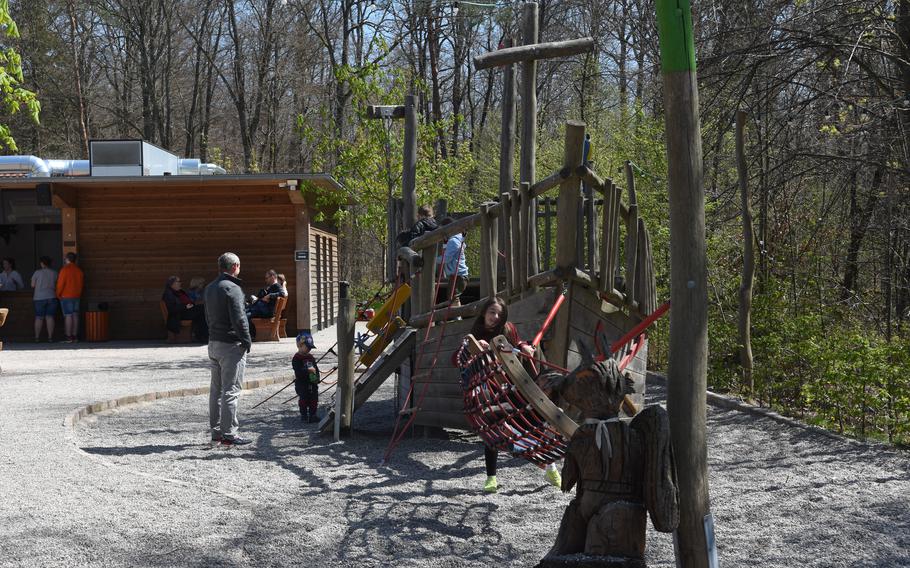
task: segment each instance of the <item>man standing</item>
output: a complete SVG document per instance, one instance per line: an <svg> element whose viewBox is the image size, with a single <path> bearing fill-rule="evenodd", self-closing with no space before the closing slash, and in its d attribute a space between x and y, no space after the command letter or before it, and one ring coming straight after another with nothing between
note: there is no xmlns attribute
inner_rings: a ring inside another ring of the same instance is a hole
<svg viewBox="0 0 910 568"><path fill-rule="evenodd" d="M84 281L83 271L76 265L77 255L70 251L64 257L64 265L59 272L56 287L56 295L59 300L64 317L65 337L65 342L72 343L77 341L80 305L80 298L83 291Z"/></svg>
<svg viewBox="0 0 910 568"><path fill-rule="evenodd" d="M238 436L237 404L246 363L246 355L251 347L251 338L244 306L244 296L238 276L240 272L240 259L235 253L225 252L218 261L220 276L206 287L204 293L205 316L209 329L208 350L212 377L209 397L211 440L226 445L245 445L252 441Z"/></svg>

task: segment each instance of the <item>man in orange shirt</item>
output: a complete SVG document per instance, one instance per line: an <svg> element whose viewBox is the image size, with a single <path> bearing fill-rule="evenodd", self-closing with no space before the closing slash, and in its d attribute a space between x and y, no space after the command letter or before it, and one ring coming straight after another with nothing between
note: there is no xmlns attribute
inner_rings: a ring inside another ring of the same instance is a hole
<svg viewBox="0 0 910 568"><path fill-rule="evenodd" d="M77 341L79 309L79 304L84 284L84 273L76 264L77 255L71 251L64 256L64 264L59 273L56 288L56 294L59 299L64 316L65 330L65 340L68 344Z"/></svg>

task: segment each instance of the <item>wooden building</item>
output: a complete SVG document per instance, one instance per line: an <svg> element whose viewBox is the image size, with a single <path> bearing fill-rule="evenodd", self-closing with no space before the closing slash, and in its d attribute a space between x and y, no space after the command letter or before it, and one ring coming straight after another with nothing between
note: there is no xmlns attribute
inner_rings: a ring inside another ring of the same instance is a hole
<svg viewBox="0 0 910 568"><path fill-rule="evenodd" d="M225 250L237 253L241 260L241 276L246 293L254 293L263 286L264 272L270 268L286 275L289 298L286 314L288 335L304 329L318 330L333 325L337 312L336 288L340 270L337 230L330 224L316 221L318 212L330 219L332 211L317 210L317 194L344 190L331 176L320 174L288 174L284 175L4 178L0 182L0 257L16 258L17 268L27 285L41 255L49 256L58 271L67 252L76 252L85 275L85 291L82 298L82 310L99 310L99 304L108 304L110 339L154 339L166 337L159 303L168 275L180 275L186 288L193 277L202 277L208 282L217 276L217 259ZM11 310L2 332L5 339L31 339L33 331L32 289L15 292L0 292L0 306Z"/></svg>

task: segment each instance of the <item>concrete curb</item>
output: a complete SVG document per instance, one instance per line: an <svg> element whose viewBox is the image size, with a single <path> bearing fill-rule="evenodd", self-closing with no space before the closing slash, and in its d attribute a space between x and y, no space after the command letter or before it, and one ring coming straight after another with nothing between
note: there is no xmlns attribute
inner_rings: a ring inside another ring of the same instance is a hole
<svg viewBox="0 0 910 568"><path fill-rule="evenodd" d="M137 395L130 395L114 399L92 403L74 410L64 418L63 425L73 428L82 420L88 416L115 408L127 406L145 402L152 402L156 400L176 397L195 396L209 393L210 386L193 387L164 391L151 392ZM286 377L265 379L257 379L245 381L241 384L242 390L251 390L288 381Z"/></svg>

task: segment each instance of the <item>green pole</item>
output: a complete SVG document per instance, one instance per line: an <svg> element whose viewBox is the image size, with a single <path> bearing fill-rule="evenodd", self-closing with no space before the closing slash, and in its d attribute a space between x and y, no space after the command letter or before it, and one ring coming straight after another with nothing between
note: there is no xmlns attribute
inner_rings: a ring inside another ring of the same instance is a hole
<svg viewBox="0 0 910 568"><path fill-rule="evenodd" d="M670 225L671 304L667 403L680 492L680 523L675 535L677 566L685 568L705 568L718 565L713 535L713 519L710 513L707 470L706 419L707 355L707 282L703 175L696 65L690 5L688 0L656 0L663 83L669 187Z"/></svg>

